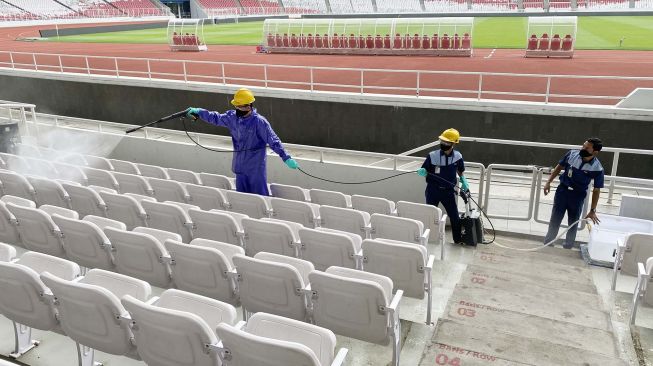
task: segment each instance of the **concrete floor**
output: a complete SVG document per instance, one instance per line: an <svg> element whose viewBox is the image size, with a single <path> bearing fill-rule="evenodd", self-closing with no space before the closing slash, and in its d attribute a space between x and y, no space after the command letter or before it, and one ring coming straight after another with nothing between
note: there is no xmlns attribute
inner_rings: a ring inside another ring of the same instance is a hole
<svg viewBox="0 0 653 366"><path fill-rule="evenodd" d="M653 358L653 308L640 308L632 337L628 326L629 304L635 279L621 276L618 283L617 292L610 291L610 269L585 265L578 251L549 248L536 252L514 252L491 245L474 248L447 245L448 255L445 261L436 261L433 274L433 325L425 325L426 300L406 298L401 301L402 337L401 366L466 365L651 365ZM65 336L50 332L35 331L34 336L43 342L19 360L30 365L76 365L75 344ZM383 366L391 364L391 346L378 345L338 336L338 346L349 348L348 366ZM13 333L10 321L0 316L0 354L7 355L13 347ZM96 359L107 365L144 365L138 361L97 352ZM531 240L500 236L496 239L505 246L527 247L539 244ZM430 253L440 253L437 245L429 244ZM636 341L638 353L633 344L633 336Z"/></svg>

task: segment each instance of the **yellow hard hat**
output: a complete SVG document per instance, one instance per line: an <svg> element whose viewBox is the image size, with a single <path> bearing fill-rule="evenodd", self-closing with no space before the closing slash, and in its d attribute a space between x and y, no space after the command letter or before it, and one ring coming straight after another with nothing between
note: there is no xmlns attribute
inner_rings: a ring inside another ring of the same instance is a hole
<svg viewBox="0 0 653 366"><path fill-rule="evenodd" d="M231 103L234 106L240 106L252 104L255 100L253 93L248 89L244 88L240 88L234 95L234 97Z"/></svg>
<svg viewBox="0 0 653 366"><path fill-rule="evenodd" d="M441 133L443 134L439 135L439 139L442 141L453 143L459 143L460 134L459 133L456 129L450 128Z"/></svg>

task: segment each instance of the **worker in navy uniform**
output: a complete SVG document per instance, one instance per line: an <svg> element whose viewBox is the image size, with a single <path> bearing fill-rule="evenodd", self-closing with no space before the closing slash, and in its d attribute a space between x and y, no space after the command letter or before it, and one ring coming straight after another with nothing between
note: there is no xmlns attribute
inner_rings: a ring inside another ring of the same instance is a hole
<svg viewBox="0 0 653 366"><path fill-rule="evenodd" d="M600 222L596 214L596 209L600 194L600 190L604 185L604 170L597 156L602 147L602 141L598 138L590 138L585 142L580 150L570 150L562 157L543 188L545 196L549 193L552 180L564 169L563 173L560 177L560 183L555 192L554 201L549 227L544 242L548 243L556 238L563 216L567 213L569 226L579 220L590 182L593 181L593 189L590 210L586 217L596 224ZM567 233L562 247L569 249L573 247L575 241L578 225L573 225Z"/></svg>
<svg viewBox="0 0 653 366"><path fill-rule="evenodd" d="M441 202L444 207L451 223L453 239L454 243L462 244L461 227L460 217L458 212L456 188L458 184L458 176L460 177L461 187L464 191L469 191L469 186L467 181L463 174L465 169L462 154L454 149L454 145L459 143L460 133L456 130L451 128L446 130L439 136L440 144L440 149L430 152L422 166L417 172L421 176L426 177L427 186L425 191L426 203L437 207Z"/></svg>

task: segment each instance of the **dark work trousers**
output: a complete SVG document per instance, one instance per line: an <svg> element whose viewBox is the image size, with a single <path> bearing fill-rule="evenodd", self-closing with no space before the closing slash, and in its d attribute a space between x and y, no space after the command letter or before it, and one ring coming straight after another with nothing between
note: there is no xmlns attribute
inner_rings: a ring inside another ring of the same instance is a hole
<svg viewBox="0 0 653 366"><path fill-rule="evenodd" d="M453 188L441 188L434 184L427 184L425 195L426 197L426 203L437 207L441 202L444 207L451 223L453 239L454 243L458 243L462 241L461 234L461 229L460 218L457 207L457 197Z"/></svg>
<svg viewBox="0 0 653 366"><path fill-rule="evenodd" d="M568 219L568 224L570 225L578 220L582 212L584 201L586 197L586 190L570 190L561 184L556 190L554 200L548 231L545 238L544 243L552 241L558 234L561 223L566 212ZM567 231L565 240L563 244L563 248L572 248L574 244L577 232L578 225L576 224Z"/></svg>

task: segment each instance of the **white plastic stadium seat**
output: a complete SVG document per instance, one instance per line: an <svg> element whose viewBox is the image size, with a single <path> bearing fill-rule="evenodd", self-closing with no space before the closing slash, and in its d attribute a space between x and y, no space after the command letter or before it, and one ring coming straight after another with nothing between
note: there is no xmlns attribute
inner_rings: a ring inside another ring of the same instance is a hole
<svg viewBox="0 0 653 366"><path fill-rule="evenodd" d="M79 183L85 186L88 185L88 178L81 168L77 166L70 164L54 162L52 164L56 169L58 173L58 178L64 180Z"/></svg>
<svg viewBox="0 0 653 366"><path fill-rule="evenodd" d="M653 291L650 291L653 285L651 284L653 272L653 258L648 258L645 263L638 263L638 268L637 281L631 304L630 323L631 326L635 325L636 316L639 303L642 301L649 306L653 305Z"/></svg>
<svg viewBox="0 0 653 366"><path fill-rule="evenodd" d="M62 239L58 228L50 216L45 211L38 209L19 206L8 202L5 207L14 215L18 224L17 228L19 232L22 246L30 250L61 257L65 256L62 244Z"/></svg>
<svg viewBox="0 0 653 366"><path fill-rule="evenodd" d="M352 208L358 210L367 212L370 214L378 213L388 215L392 215L396 214L395 203L391 201L384 198L364 196L362 195L351 195Z"/></svg>
<svg viewBox="0 0 653 366"><path fill-rule="evenodd" d="M237 254L244 255L243 249L234 245L203 239L194 239L190 245L176 241L168 240L164 244L172 259L172 275L176 288L205 296L232 304L237 305L239 301L234 268L232 262L233 256Z"/></svg>
<svg viewBox="0 0 653 366"><path fill-rule="evenodd" d="M100 268L110 270L113 268L113 259L111 243L102 230L102 229L92 222L68 218L58 215L53 215L52 219L58 227L63 237L63 242L66 252L66 257L84 267L89 268Z"/></svg>
<svg viewBox="0 0 653 366"><path fill-rule="evenodd" d="M612 264L614 261L614 255L617 249L618 241L624 239L628 233L653 233L653 221L632 218L612 215L603 214L599 216L602 224L591 226L587 248L590 259L597 261L607 262Z"/></svg>
<svg viewBox="0 0 653 366"><path fill-rule="evenodd" d="M104 170L113 171L114 167L113 166L109 160L103 157L94 156L90 155L84 155L84 157L87 163L88 167Z"/></svg>
<svg viewBox="0 0 653 366"><path fill-rule="evenodd" d="M171 279L170 258L163 244L152 235L143 233L118 230L113 228L105 228L105 234L109 239L114 250L114 262L116 271L148 282L159 287L168 287Z"/></svg>
<svg viewBox="0 0 653 366"><path fill-rule="evenodd" d="M246 324L246 328L242 330L237 327L232 327L224 323L219 325L216 330L221 342L224 365L235 366L267 366L290 365L313 366L342 366L348 350L342 347L335 357L336 337L331 331L314 325L266 313L257 313L252 316Z"/></svg>
<svg viewBox="0 0 653 366"><path fill-rule="evenodd" d="M0 244L0 262L8 262L12 260L16 257L16 249L12 246L7 244L1 243Z"/></svg>
<svg viewBox="0 0 653 366"><path fill-rule="evenodd" d="M3 195L11 195L31 200L36 202L36 193L34 189L27 179L23 175L8 171L0 171L0 188Z"/></svg>
<svg viewBox="0 0 653 366"><path fill-rule="evenodd" d="M61 207L49 205L42 205L38 208L51 216L55 214L62 215L62 216L74 219L79 219L79 215L76 211L69 209L68 209Z"/></svg>
<svg viewBox="0 0 653 366"><path fill-rule="evenodd" d="M198 206L186 203L171 201L165 201L162 203L167 203L175 205L179 207L187 214L189 210L194 209L200 209L200 207Z"/></svg>
<svg viewBox="0 0 653 366"><path fill-rule="evenodd" d="M299 231L301 244L300 257L314 264L315 268L322 271L326 270L329 266L337 266L355 269L360 268L360 260L362 260L361 243L362 239L358 235L332 230L331 231L304 228Z"/></svg>
<svg viewBox="0 0 653 366"><path fill-rule="evenodd" d="M156 239L159 243L163 244L169 240L177 241L181 241L182 239L180 235L176 233L171 232L152 228L144 227L137 227L132 230L132 232L146 234L150 235Z"/></svg>
<svg viewBox="0 0 653 366"><path fill-rule="evenodd" d="M269 200L272 208L272 218L296 222L301 224L305 227L312 227L310 228L318 227L320 222L319 211L319 205L306 202L273 197Z"/></svg>
<svg viewBox="0 0 653 366"><path fill-rule="evenodd" d="M645 263L648 258L653 257L653 234L639 233L630 233L623 240L619 240L617 250L615 254L615 260L613 268L612 285L612 290L616 289L617 276L619 273L631 276L637 276L637 271L638 263Z"/></svg>
<svg viewBox="0 0 653 366"><path fill-rule="evenodd" d="M126 225L122 222L103 217L96 216L92 215L88 215L83 218L84 221L93 223L97 226L102 230L108 227L112 227L121 230L127 230Z"/></svg>
<svg viewBox="0 0 653 366"><path fill-rule="evenodd" d="M221 175L205 173L200 173L200 178L203 184L203 185L207 186L221 189L226 190L233 190L234 188L230 181L228 177Z"/></svg>
<svg viewBox="0 0 653 366"><path fill-rule="evenodd" d="M315 324L331 330L337 334L379 344L385 344L392 343L393 351L393 359L392 366L398 366L401 337L401 325L399 319L399 303L403 294L402 290L398 290L393 298L392 292L393 284L389 277L345 268L331 267L325 272L314 271L309 274L312 294L313 316Z"/></svg>
<svg viewBox="0 0 653 366"><path fill-rule="evenodd" d="M97 169L88 167L84 167L83 170L87 177L89 187L90 186L94 186L103 187L111 189L118 191L120 190L119 185L112 173L112 172L105 170Z"/></svg>
<svg viewBox="0 0 653 366"><path fill-rule="evenodd" d="M233 211L248 215L249 217L258 219L271 216L271 210L265 198L259 195L239 192L235 191L226 191L225 193Z"/></svg>
<svg viewBox="0 0 653 366"><path fill-rule="evenodd" d="M268 253L259 253L254 257L234 256L233 260L238 274L239 292L243 311L247 314L259 312L267 312L299 320L307 320L306 286L308 282L308 274L314 269L311 263L300 259Z"/></svg>
<svg viewBox="0 0 653 366"><path fill-rule="evenodd" d="M116 172L137 175L141 175L140 171L137 166L137 165L131 162L122 160L113 159L109 159L109 161L113 167L115 173Z"/></svg>
<svg viewBox="0 0 653 366"><path fill-rule="evenodd" d="M55 300L50 290L41 280L39 276L41 272L46 271L65 280L72 280L79 276L80 270L78 265L67 260L34 252L26 252L19 260L12 262L0 262L0 310L1 314L13 321L15 333L15 347L10 356L16 358L33 348L38 342L31 339L31 328L47 331L59 329L59 321L53 305Z"/></svg>
<svg viewBox="0 0 653 366"><path fill-rule="evenodd" d="M73 184L62 182L62 186L70 196L72 209L78 212L80 216L92 215L106 217L107 215L107 207L104 201L96 191L90 188Z"/></svg>
<svg viewBox="0 0 653 366"><path fill-rule="evenodd" d="M172 201L186 203L190 201L190 196L183 185L176 181L163 179L153 178L149 178L149 183L153 190L154 191L153 196L159 201Z"/></svg>
<svg viewBox="0 0 653 366"><path fill-rule="evenodd" d="M134 227L143 226L147 226L147 214L138 200L131 196L118 194L101 192L100 195L107 207L107 218L124 222L128 230L132 230Z"/></svg>
<svg viewBox="0 0 653 366"><path fill-rule="evenodd" d="M189 210L188 213L195 227L194 234L194 238L204 238L240 246L244 246L244 232L240 223L229 213L222 211L213 211Z"/></svg>
<svg viewBox="0 0 653 366"><path fill-rule="evenodd" d="M372 228L372 238L382 238L420 244L426 247L431 229L424 230L423 222L412 219L380 214L373 214L370 219L370 221Z"/></svg>
<svg viewBox="0 0 653 366"><path fill-rule="evenodd" d="M1 197L0 196L0 201L6 204L11 203L21 206L26 207L32 208L36 208L36 204L34 201L20 197L9 195L5 195Z"/></svg>
<svg viewBox="0 0 653 366"><path fill-rule="evenodd" d="M32 176L26 177L34 189L36 194L37 204L42 205L47 204L67 208L71 208L70 201L70 197L63 187L60 183L52 179Z"/></svg>
<svg viewBox="0 0 653 366"><path fill-rule="evenodd" d="M158 202L142 201L141 204L147 214L148 227L174 232L180 234L184 243L189 243L193 238L193 223L189 215L180 206L170 203Z"/></svg>
<svg viewBox="0 0 653 366"><path fill-rule="evenodd" d="M320 206L320 212L321 226L327 228L349 232L359 235L363 238L369 238L371 229L370 222L370 216L367 212L344 208L329 206Z"/></svg>
<svg viewBox="0 0 653 366"><path fill-rule="evenodd" d="M293 257L297 257L298 253L299 238L295 235L291 227L285 223L248 218L242 220L243 228L245 235L245 251L248 256L253 256L260 252L274 253Z"/></svg>
<svg viewBox="0 0 653 366"><path fill-rule="evenodd" d="M214 209L225 210L229 209L229 204L224 194L217 188L192 184L186 184L186 189L190 197L190 203L198 206L203 210L209 210Z"/></svg>
<svg viewBox="0 0 653 366"><path fill-rule="evenodd" d="M445 229L447 217L439 208L432 205L422 204L404 201L397 201L397 216L402 217L409 218L420 221L423 223L425 229L430 229L430 237L431 241L437 241L441 247L440 259L444 261L445 255Z"/></svg>
<svg viewBox="0 0 653 366"><path fill-rule="evenodd" d="M432 281L431 274L435 257L427 254L426 247L409 243L380 239L372 240L368 239L362 242L364 270L370 272L386 276L392 280L394 287L394 291L403 290L404 296L421 299L427 294L427 309L426 324L431 324L432 289Z"/></svg>
<svg viewBox="0 0 653 366"><path fill-rule="evenodd" d="M130 326L131 319L119 299L127 294L141 301L145 301L151 296L151 287L147 282L119 274L98 269L92 269L80 281L71 281L60 279L46 272L40 275L42 280L51 290L57 300L56 307L58 311L62 327L66 335L78 343L79 365L93 365L94 349L114 355L122 355L138 359L136 348L132 342L133 336Z"/></svg>
<svg viewBox="0 0 653 366"><path fill-rule="evenodd" d="M323 190L317 189L311 189L310 194L311 202L316 204L344 208L351 208L351 197L340 192Z"/></svg>
<svg viewBox="0 0 653 366"><path fill-rule="evenodd" d="M272 183L270 186L270 190L273 197L304 202L308 200L308 194L307 190L297 186L287 185Z"/></svg>
<svg viewBox="0 0 653 366"><path fill-rule="evenodd" d="M5 202L0 201L0 242L8 243L13 244L20 244L20 240L19 233L15 224L16 220L15 216L7 209Z"/></svg>
<svg viewBox="0 0 653 366"><path fill-rule="evenodd" d="M183 183L187 183L191 184L202 185L202 182L198 174L189 170L177 169L172 168L168 168L167 171L169 176L171 180L174 180Z"/></svg>
<svg viewBox="0 0 653 366"><path fill-rule="evenodd" d="M42 156L39 148L36 146L23 143L19 143L14 146L16 147L15 148L16 154L25 157L37 158L41 158Z"/></svg>
<svg viewBox="0 0 653 366"><path fill-rule="evenodd" d="M20 156L7 153L0 153L0 158L2 158L6 165L9 170L23 174L30 172L30 167L28 162L25 158Z"/></svg>
<svg viewBox="0 0 653 366"><path fill-rule="evenodd" d="M210 346L216 346L218 341L213 330L220 324L233 325L236 321L237 312L234 306L198 295L174 289L163 291L160 297L153 304L136 299L130 296L125 296L121 301L125 309L129 312L134 325L133 332L139 355L148 365L169 366L187 365L202 366L214 366L219 365L218 353L210 350Z"/></svg>
<svg viewBox="0 0 653 366"><path fill-rule="evenodd" d="M166 169L162 168L162 167L144 164L137 164L137 166L140 171L142 176L147 177L163 179L169 179L168 173L167 173Z"/></svg>
<svg viewBox="0 0 653 366"><path fill-rule="evenodd" d="M150 185L148 180L139 175L129 174L117 172L114 172L113 175L117 182L120 188L120 193L131 193L146 196L153 196L154 191Z"/></svg>
<svg viewBox="0 0 653 366"><path fill-rule="evenodd" d="M29 174L46 178L50 178L54 179L58 177L58 172L51 162L47 161L47 160L31 158L27 158L26 160L29 165Z"/></svg>

